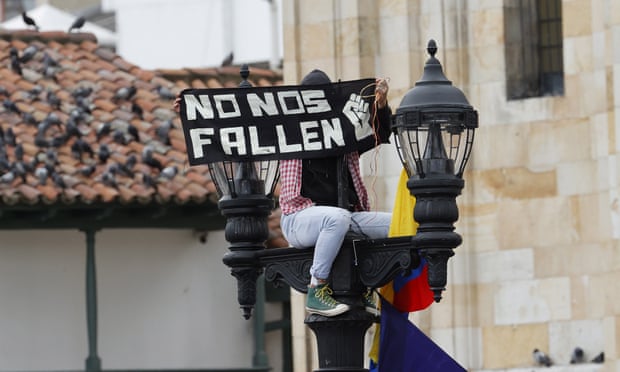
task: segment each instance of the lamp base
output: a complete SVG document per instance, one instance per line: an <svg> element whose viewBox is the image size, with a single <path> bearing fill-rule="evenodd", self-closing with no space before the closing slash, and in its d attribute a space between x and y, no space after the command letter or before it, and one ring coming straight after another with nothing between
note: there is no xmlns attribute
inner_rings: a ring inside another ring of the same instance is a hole
<svg viewBox="0 0 620 372"><path fill-rule="evenodd" d="M450 174L435 175L424 178L411 177L407 184L411 194L417 199L414 209L414 219L419 224L416 235L412 239L413 246L418 249L420 254L428 263L428 279L429 285L434 294L435 303L442 299L442 292L446 289L447 277L447 260L454 255L453 250L463 242L461 236L454 231L454 224L458 219L458 210L456 198L460 194L465 182L462 179Z"/></svg>

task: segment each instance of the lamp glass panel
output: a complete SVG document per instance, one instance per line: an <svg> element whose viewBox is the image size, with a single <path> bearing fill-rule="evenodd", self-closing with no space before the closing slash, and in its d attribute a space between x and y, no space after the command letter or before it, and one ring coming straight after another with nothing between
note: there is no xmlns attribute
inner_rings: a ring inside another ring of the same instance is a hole
<svg viewBox="0 0 620 372"><path fill-rule="evenodd" d="M234 185L233 183L234 167L235 163L228 161L223 161L221 162L216 162L208 164L211 177L215 184L219 197L230 196L232 193Z"/></svg>
<svg viewBox="0 0 620 372"><path fill-rule="evenodd" d="M277 160L259 161L259 171L260 177L265 183L265 191L266 195L270 197L274 194L277 183L279 179L279 161Z"/></svg>
<svg viewBox="0 0 620 372"><path fill-rule="evenodd" d="M239 193L256 192L272 197L275 191L276 185L279 179L279 161L275 160L269 160L265 161L252 161L244 162L226 161L210 163L209 166L210 173L220 197L227 196L236 197Z"/></svg>
<svg viewBox="0 0 620 372"><path fill-rule="evenodd" d="M395 139L397 150L402 164L407 172L408 177L411 177L415 174L419 174L420 170L418 167L418 162L420 158L420 150L418 144L418 130L401 126L397 128Z"/></svg>
<svg viewBox="0 0 620 372"><path fill-rule="evenodd" d="M432 164L437 165L436 161L423 160L426 158L437 158L446 157L451 164L445 169L449 172L461 177L471 152L473 140L474 127L466 125L464 112L433 111L421 113L419 122L407 122L407 115L398 118L396 128L397 148L402 161L410 177L414 174L424 177L430 171L437 171L437 169L426 169ZM429 142L429 132L431 128L439 128L441 143L435 134ZM439 143L443 147L443 151L438 151ZM433 146L433 152L428 147L431 142Z"/></svg>

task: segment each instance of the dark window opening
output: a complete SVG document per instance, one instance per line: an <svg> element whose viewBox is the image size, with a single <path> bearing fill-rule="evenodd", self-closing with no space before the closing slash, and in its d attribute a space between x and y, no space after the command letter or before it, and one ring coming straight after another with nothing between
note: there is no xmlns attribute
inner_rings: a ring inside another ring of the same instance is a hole
<svg viewBox="0 0 620 372"><path fill-rule="evenodd" d="M505 49L507 84L507 99L519 99L532 97L564 95L562 17L561 0L505 0L504 4L505 28Z"/></svg>

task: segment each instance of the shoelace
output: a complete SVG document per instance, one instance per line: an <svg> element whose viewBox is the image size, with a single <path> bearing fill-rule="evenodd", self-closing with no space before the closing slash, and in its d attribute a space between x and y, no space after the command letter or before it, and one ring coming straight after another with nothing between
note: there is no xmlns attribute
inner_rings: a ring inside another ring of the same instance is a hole
<svg viewBox="0 0 620 372"><path fill-rule="evenodd" d="M334 305L338 303L331 297L331 296L333 292L329 287L325 286L324 287L320 289L315 292L315 297L316 297L322 302L328 305Z"/></svg>
<svg viewBox="0 0 620 372"><path fill-rule="evenodd" d="M364 298L366 303L366 305L370 305L375 308L378 308L377 303L373 295L373 292L369 290L364 294Z"/></svg>

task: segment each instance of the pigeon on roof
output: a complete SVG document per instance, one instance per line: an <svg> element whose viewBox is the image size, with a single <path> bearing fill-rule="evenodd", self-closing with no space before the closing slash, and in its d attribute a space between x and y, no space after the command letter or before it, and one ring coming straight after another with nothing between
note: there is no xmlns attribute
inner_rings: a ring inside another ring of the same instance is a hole
<svg viewBox="0 0 620 372"><path fill-rule="evenodd" d="M27 11L27 16L31 19L36 20L36 26L29 26L25 27L25 21L21 15L8 19L0 24L0 28L8 30L23 30L27 28L40 31L59 31L66 32L68 28L76 19L75 15L69 13L45 3ZM98 25L92 22L86 21L80 31L94 34L100 44L110 47L115 47L117 40L116 33Z"/></svg>
<svg viewBox="0 0 620 372"><path fill-rule="evenodd" d="M230 66L233 64L234 57L234 53L232 52L230 52L230 54L224 58L222 62L221 63L221 67Z"/></svg>
<svg viewBox="0 0 620 372"><path fill-rule="evenodd" d="M21 15L23 22L28 26L33 28L37 31L39 31L39 27L36 23L32 17L30 17L24 10Z"/></svg>
<svg viewBox="0 0 620 372"><path fill-rule="evenodd" d="M72 23L67 32L70 33L74 30L79 30L84 26L86 19L82 16L77 17L73 23Z"/></svg>
<svg viewBox="0 0 620 372"><path fill-rule="evenodd" d="M174 111L170 93L175 96L187 88L219 87L238 85L241 80L238 70L217 68L156 71L143 70L127 61L107 47L99 44L93 34L26 30L16 32L4 30L0 33L0 142L0 207L19 205L48 207L79 203L85 204L100 203L181 204L189 202L212 204L216 202L214 185L206 166L188 166L186 146L178 114ZM255 86L282 84L280 73L256 68L251 70L250 80ZM11 67L11 48L20 60L21 75ZM280 234L274 234L279 246L285 246ZM160 87L165 87L171 92L162 95Z"/></svg>

